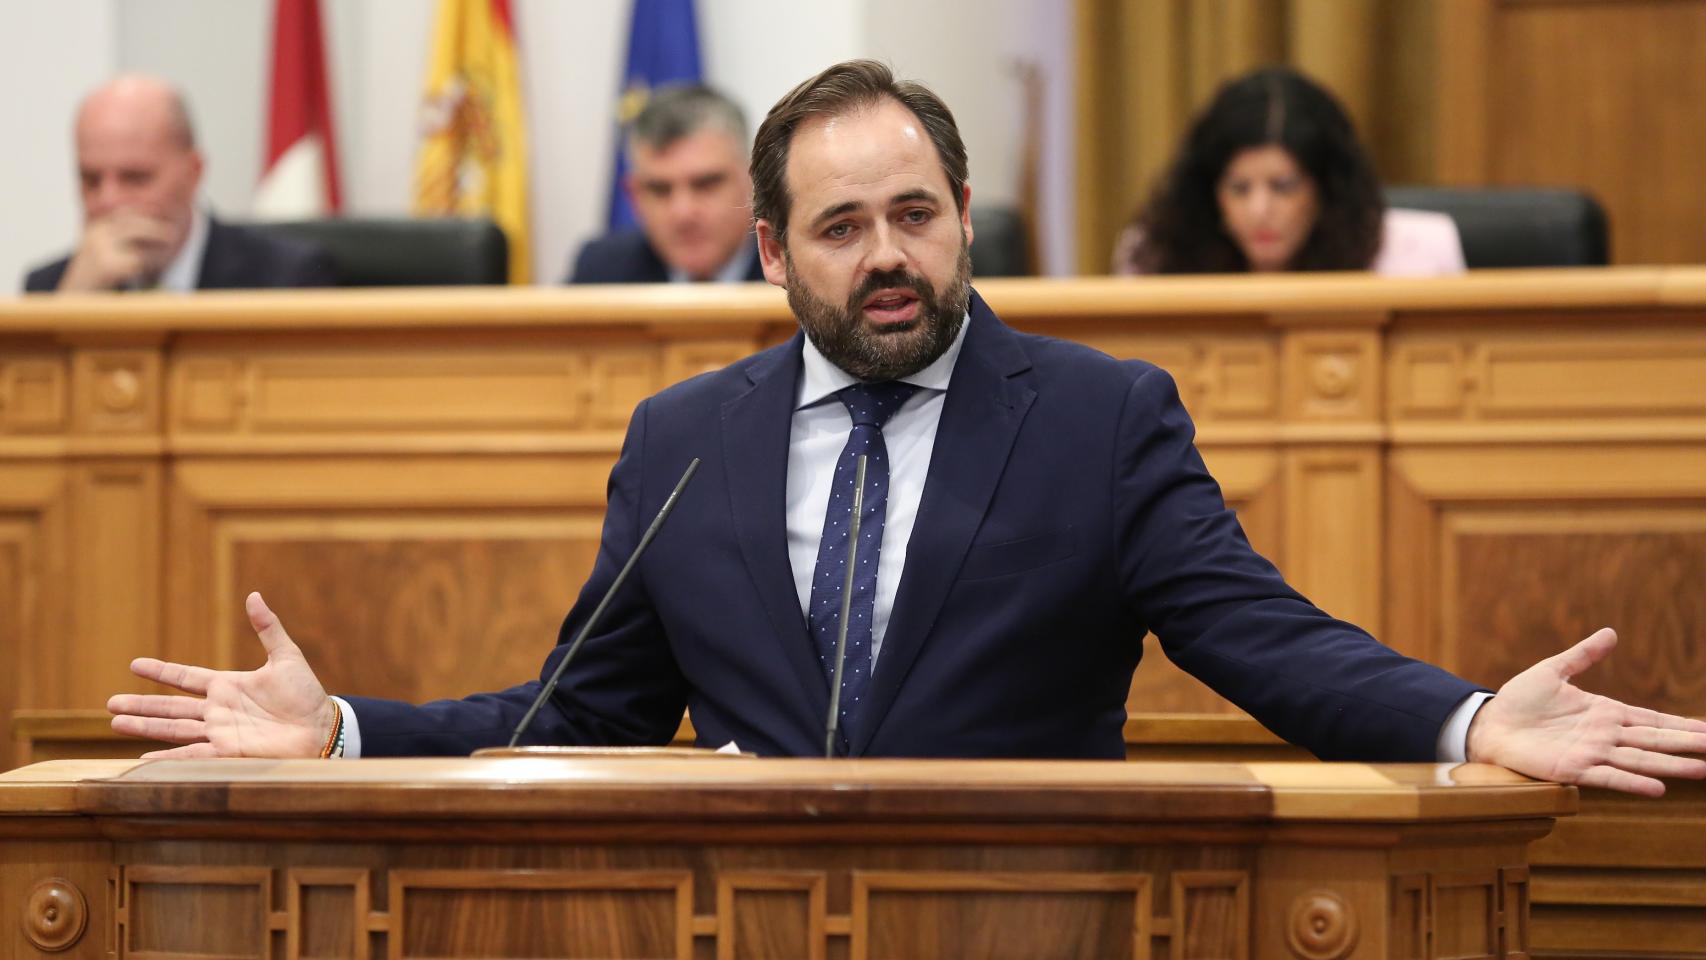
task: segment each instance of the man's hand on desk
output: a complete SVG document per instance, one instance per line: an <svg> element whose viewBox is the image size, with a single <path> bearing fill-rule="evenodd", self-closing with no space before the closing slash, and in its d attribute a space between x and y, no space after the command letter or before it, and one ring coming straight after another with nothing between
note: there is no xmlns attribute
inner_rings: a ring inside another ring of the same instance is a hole
<svg viewBox="0 0 1706 960"><path fill-rule="evenodd" d="M1657 797L1666 790L1659 777L1706 779L1706 760L1677 754L1706 754L1706 722L1634 707L1581 690L1569 681L1608 656L1617 644L1617 634L1608 627L1510 679L1477 713L1468 732L1467 759L1500 765L1535 778Z"/></svg>
<svg viewBox="0 0 1706 960"><path fill-rule="evenodd" d="M245 605L250 621L267 652L267 663L255 671L220 671L144 658L132 661L131 670L139 676L171 686L194 696L120 694L108 699L114 732L183 745L144 755L153 758L250 757L317 757L331 734L338 709L280 623L257 592L249 594Z"/></svg>

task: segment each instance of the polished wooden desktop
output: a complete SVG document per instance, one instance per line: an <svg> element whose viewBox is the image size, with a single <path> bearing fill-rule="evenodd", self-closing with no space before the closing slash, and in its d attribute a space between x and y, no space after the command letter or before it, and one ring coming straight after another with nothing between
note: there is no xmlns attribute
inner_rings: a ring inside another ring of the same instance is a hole
<svg viewBox="0 0 1706 960"><path fill-rule="evenodd" d="M1528 845L1574 809L1576 791L1476 765L1199 764L531 756L499 759L327 761L56 761L0 774L0 914L0 957L407 957L834 958L1242 958L1300 960L1434 956L1528 956Z"/></svg>

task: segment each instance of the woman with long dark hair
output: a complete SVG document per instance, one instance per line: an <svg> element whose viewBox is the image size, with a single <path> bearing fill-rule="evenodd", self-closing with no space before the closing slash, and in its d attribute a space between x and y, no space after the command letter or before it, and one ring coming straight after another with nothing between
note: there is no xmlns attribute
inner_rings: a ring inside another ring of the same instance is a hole
<svg viewBox="0 0 1706 960"><path fill-rule="evenodd" d="M1454 224L1446 214L1387 209L1373 168L1345 112L1328 92L1290 68L1261 69L1228 82L1195 121L1178 157L1148 203L1122 237L1113 264L1118 273L1200 273L1317 270L1368 270L1388 274L1428 275L1463 272L1462 247Z"/></svg>

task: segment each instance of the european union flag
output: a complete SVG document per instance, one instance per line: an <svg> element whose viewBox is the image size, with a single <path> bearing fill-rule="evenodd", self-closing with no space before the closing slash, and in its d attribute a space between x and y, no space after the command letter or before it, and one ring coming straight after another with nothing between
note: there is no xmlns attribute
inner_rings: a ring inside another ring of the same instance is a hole
<svg viewBox="0 0 1706 960"><path fill-rule="evenodd" d="M626 67L617 112L619 124L609 216L609 228L613 231L635 226L637 222L621 184L627 170L625 144L628 125L645 105L652 89L665 84L701 81L701 68L693 0L634 0Z"/></svg>

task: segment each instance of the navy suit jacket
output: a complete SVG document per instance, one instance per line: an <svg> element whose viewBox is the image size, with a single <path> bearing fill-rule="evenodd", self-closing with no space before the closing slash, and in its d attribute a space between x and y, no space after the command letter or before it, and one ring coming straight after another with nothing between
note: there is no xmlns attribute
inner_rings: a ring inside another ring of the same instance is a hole
<svg viewBox="0 0 1706 960"><path fill-rule="evenodd" d="M669 270L641 230L634 229L615 233L589 241L580 250L565 282L570 284L625 283L661 283L669 281ZM746 281L763 281L762 265L756 254L755 241L750 235L745 243L750 255Z"/></svg>
<svg viewBox="0 0 1706 960"><path fill-rule="evenodd" d="M228 225L210 217L207 239L197 281L197 289L233 289L336 286L336 277L331 258L318 247L295 239L273 236L256 230ZM52 291L57 289L69 262L67 256L27 274L24 288L26 292Z"/></svg>
<svg viewBox="0 0 1706 960"><path fill-rule="evenodd" d="M1251 548L1193 445L1194 430L1168 374L1147 362L1115 360L1082 345L1014 332L974 295L965 341L947 390L932 458L893 611L850 750L853 755L1121 758L1127 692L1146 630L1154 630L1172 659L1285 738L1329 759L1432 761L1442 722L1475 687L1437 668L1405 657L1312 606ZM541 672L548 677L693 456L704 464L531 729L528 743L664 744L688 706L702 746L728 743L765 755L814 755L822 750L829 689L796 594L785 541L785 491L790 425L801 368L801 338L665 390L637 407L611 478L603 538L595 567ZM541 685L536 681L499 693L418 706L352 697L365 755L464 753L504 741Z"/></svg>

